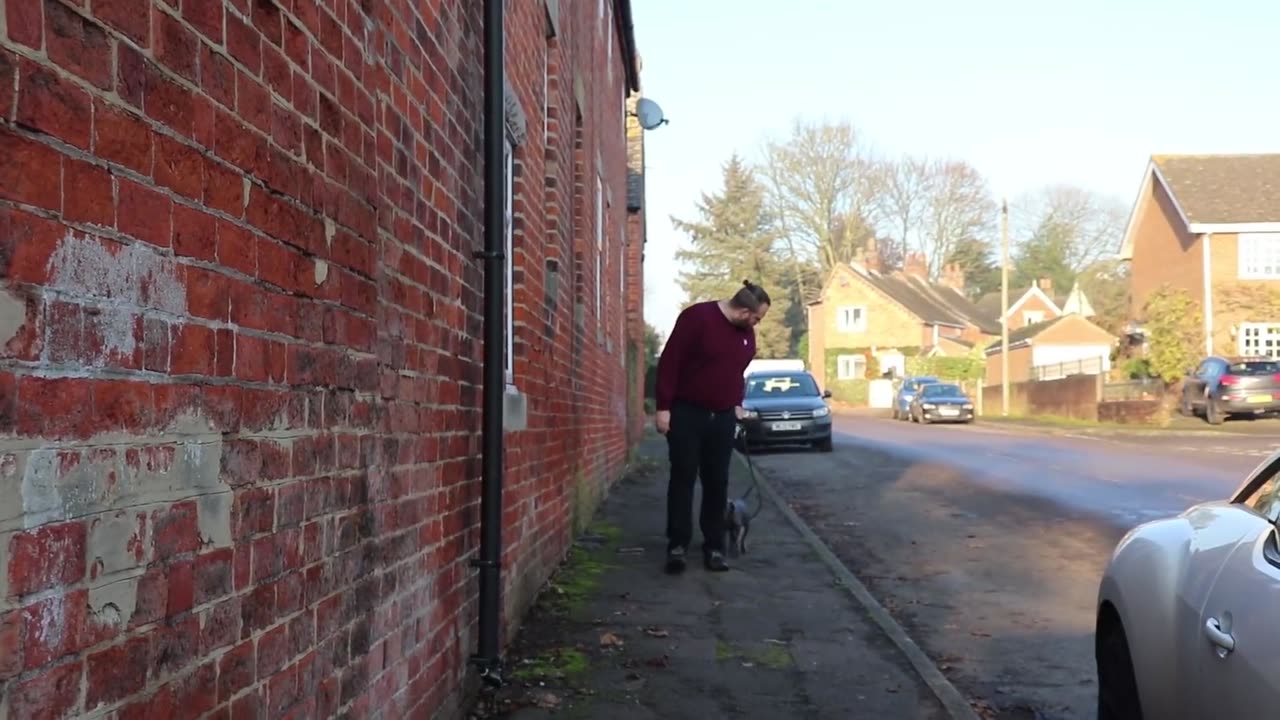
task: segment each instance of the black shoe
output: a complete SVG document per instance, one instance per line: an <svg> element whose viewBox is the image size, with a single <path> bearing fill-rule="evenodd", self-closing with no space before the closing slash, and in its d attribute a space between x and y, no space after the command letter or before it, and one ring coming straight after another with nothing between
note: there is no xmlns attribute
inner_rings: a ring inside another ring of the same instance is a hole
<svg viewBox="0 0 1280 720"><path fill-rule="evenodd" d="M725 560L722 552L714 550L704 552L704 565L708 571L717 572L722 572L730 570Z"/></svg>
<svg viewBox="0 0 1280 720"><path fill-rule="evenodd" d="M669 574L681 574L686 568L685 549L682 547L676 547L668 550L665 568L665 572Z"/></svg>

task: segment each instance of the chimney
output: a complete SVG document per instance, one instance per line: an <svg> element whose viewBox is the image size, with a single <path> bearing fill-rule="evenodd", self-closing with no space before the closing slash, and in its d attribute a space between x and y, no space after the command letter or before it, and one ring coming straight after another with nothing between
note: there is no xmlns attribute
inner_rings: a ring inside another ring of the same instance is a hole
<svg viewBox="0 0 1280 720"><path fill-rule="evenodd" d="M949 287L961 293L965 292L965 276L963 271L957 263L949 263L944 268L941 274L940 281L942 285Z"/></svg>
<svg viewBox="0 0 1280 720"><path fill-rule="evenodd" d="M928 280L928 267L924 254L917 252L913 252L906 255L903 268L904 273L917 277L923 280Z"/></svg>
<svg viewBox="0 0 1280 720"><path fill-rule="evenodd" d="M1053 297L1053 287L1052 280L1047 277L1041 277L1038 282L1039 288L1047 295L1051 298Z"/></svg>
<svg viewBox="0 0 1280 720"><path fill-rule="evenodd" d="M868 269L878 273L883 272L883 268L877 242L874 236L867 238L865 249L865 262L864 266Z"/></svg>

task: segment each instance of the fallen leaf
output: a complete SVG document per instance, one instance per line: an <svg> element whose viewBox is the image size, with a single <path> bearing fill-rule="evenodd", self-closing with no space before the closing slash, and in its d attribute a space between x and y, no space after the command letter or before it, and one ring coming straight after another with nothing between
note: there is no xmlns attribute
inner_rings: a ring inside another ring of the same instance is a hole
<svg viewBox="0 0 1280 720"><path fill-rule="evenodd" d="M538 707L544 709L555 709L559 707L561 703L561 699L553 693L549 692L542 692L534 694L534 704Z"/></svg>
<svg viewBox="0 0 1280 720"><path fill-rule="evenodd" d="M645 632L648 636L656 638L665 638L669 636L669 631L655 627L645 628Z"/></svg>
<svg viewBox="0 0 1280 720"><path fill-rule="evenodd" d="M622 647L625 643L620 637L613 633L604 633L600 638L599 642L601 647Z"/></svg>
<svg viewBox="0 0 1280 720"><path fill-rule="evenodd" d="M667 668L670 664L670 660L669 656L664 654L664 655L655 658L651 658L645 661L645 664L657 668Z"/></svg>

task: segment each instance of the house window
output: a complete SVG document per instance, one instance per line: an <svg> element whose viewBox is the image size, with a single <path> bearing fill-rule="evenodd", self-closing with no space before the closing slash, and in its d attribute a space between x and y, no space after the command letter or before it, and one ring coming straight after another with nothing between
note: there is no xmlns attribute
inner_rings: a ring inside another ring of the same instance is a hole
<svg viewBox="0 0 1280 720"><path fill-rule="evenodd" d="M859 306L852 306L850 307L839 307L837 316L838 330L841 332L866 332L866 308Z"/></svg>
<svg viewBox="0 0 1280 720"><path fill-rule="evenodd" d="M1280 279L1280 233L1240 233L1238 237L1238 274L1240 279Z"/></svg>
<svg viewBox="0 0 1280 720"><path fill-rule="evenodd" d="M514 148L509 137L504 140L505 203L504 216L504 225L505 245L504 249L506 298L505 317L505 377L507 384L514 384L514 290L513 285L514 271L514 184L513 180L514 170Z"/></svg>
<svg viewBox="0 0 1280 720"><path fill-rule="evenodd" d="M837 359L837 376L839 380L845 380L862 379L865 375L866 361L865 356L857 354L852 355L839 355Z"/></svg>
<svg viewBox="0 0 1280 720"><path fill-rule="evenodd" d="M1024 311L1024 325L1030 325L1039 323L1044 321L1044 311Z"/></svg>
<svg viewBox="0 0 1280 720"><path fill-rule="evenodd" d="M596 208L595 227L597 244L595 278L595 309L598 322L602 322L602 296L604 245L604 209L603 186L601 177L597 174L596 191Z"/></svg>
<svg viewBox="0 0 1280 720"><path fill-rule="evenodd" d="M1237 340L1239 353L1244 356L1265 356L1280 359L1280 323L1243 323L1237 334Z"/></svg>

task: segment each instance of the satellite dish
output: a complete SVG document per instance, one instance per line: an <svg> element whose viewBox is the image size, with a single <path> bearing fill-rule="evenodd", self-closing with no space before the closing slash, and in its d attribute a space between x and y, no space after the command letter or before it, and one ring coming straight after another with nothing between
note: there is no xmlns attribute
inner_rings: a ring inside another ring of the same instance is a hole
<svg viewBox="0 0 1280 720"><path fill-rule="evenodd" d="M636 108L636 115L642 128L646 130L652 130L668 122L664 115L660 106L655 102L647 98L642 98L637 101Z"/></svg>

